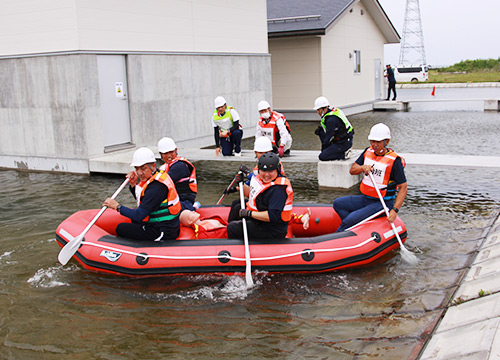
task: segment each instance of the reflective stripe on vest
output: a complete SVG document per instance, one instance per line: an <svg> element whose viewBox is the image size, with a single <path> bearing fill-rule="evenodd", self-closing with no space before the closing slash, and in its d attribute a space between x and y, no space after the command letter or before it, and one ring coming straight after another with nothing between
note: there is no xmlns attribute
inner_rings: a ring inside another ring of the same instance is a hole
<svg viewBox="0 0 500 360"><path fill-rule="evenodd" d="M331 111L323 115L321 119L320 123L324 131L326 132L325 117L333 115L339 117L342 121L344 125L345 129L345 134L349 134L349 133L353 132L353 128L351 124L343 112L343 111L337 108L333 108ZM330 142L334 141L334 137L330 138Z"/></svg>
<svg viewBox="0 0 500 360"><path fill-rule="evenodd" d="M143 197L148 185L153 181L158 181L168 187L168 196L160 205L159 209L151 212L149 216L144 222L152 223L171 220L178 216L181 210L181 205L175 186L167 172L156 172L146 181L142 182L137 185L135 190L137 195L138 191L141 191L137 201L139 207L142 197Z"/></svg>
<svg viewBox="0 0 500 360"><path fill-rule="evenodd" d="M230 110L235 108L231 107L227 107L225 112L223 116L219 116L217 110L214 111L213 116L213 120L218 127L223 130L228 130L232 127L234 123Z"/></svg>
<svg viewBox="0 0 500 360"><path fill-rule="evenodd" d="M391 149L383 156L377 156L371 147L365 151L364 158L364 165L373 165L373 169L372 173L378 188L383 196L385 196L387 192L387 188L390 182L389 178L395 161L399 156L404 167L406 162ZM360 185L360 190L363 194L371 197L378 198L378 196L369 176L363 176L363 179ZM395 193L394 195L393 195L385 199L390 199L395 197Z"/></svg>
<svg viewBox="0 0 500 360"><path fill-rule="evenodd" d="M281 213L281 219L286 222L290 221L293 204L293 190L290 181L285 177L281 176L277 177L274 181L264 184L258 175L257 176L253 176L250 182L250 188L249 199L247 203L248 209L254 211L266 211L267 209L262 210L257 208L256 200L258 196L268 189L272 186L286 186L287 199L284 207Z"/></svg>
<svg viewBox="0 0 500 360"><path fill-rule="evenodd" d="M160 167L160 172L169 172L171 166L175 163L179 161L185 162L191 170L191 172L189 176L185 178L180 179L179 181L175 183L176 188L178 193L183 193L188 192L197 193L197 188L196 171L194 165L189 161L186 158L178 156L172 160L169 164L165 163Z"/></svg>

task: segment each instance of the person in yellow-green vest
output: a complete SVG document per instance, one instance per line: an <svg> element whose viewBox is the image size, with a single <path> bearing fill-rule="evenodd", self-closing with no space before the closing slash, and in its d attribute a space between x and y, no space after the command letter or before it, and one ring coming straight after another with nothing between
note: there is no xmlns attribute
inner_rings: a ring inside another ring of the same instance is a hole
<svg viewBox="0 0 500 360"><path fill-rule="evenodd" d="M216 157L221 153L221 147L223 156L241 156L241 141L243 132L239 123L240 117L237 111L232 107L228 107L226 101L221 95L215 98L214 103L215 111L213 112L212 121L214 129L214 134L216 149Z"/></svg>
<svg viewBox="0 0 500 360"><path fill-rule="evenodd" d="M353 142L354 129L341 109L331 107L326 97L321 96L315 99L314 108L321 118L320 124L314 133L319 136L321 143L321 152L318 159L322 161L337 160L343 160L349 157L350 152Z"/></svg>
<svg viewBox="0 0 500 360"><path fill-rule="evenodd" d="M157 172L155 156L149 148L141 147L135 151L131 165L135 167L135 171L131 171L126 175L129 179L130 189L137 201L137 208L133 209L120 205L116 200L109 198L105 200L103 206L116 210L122 215L131 219L132 223L123 222L117 225L116 232L118 236L143 241L151 241L174 240L179 236L180 230L179 216L181 209L181 203L175 185L167 172Z"/></svg>

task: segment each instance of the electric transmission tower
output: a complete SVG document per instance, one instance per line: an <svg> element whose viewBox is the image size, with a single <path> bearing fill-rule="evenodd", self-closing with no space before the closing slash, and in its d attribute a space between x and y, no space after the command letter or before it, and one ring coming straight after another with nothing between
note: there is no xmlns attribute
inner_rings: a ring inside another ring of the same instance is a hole
<svg viewBox="0 0 500 360"><path fill-rule="evenodd" d="M424 42L419 5L419 0L407 0L406 5L400 54L399 63L401 65L426 65L426 58L424 46Z"/></svg>

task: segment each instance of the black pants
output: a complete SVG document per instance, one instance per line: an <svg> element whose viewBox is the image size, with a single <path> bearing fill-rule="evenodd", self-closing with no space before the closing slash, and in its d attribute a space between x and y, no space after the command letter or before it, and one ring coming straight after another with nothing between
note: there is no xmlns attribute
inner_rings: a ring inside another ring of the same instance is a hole
<svg viewBox="0 0 500 360"><path fill-rule="evenodd" d="M271 230L267 223L252 219L246 219L247 230L248 238L254 240L274 238L285 238L287 229L285 226L283 231L277 230L276 232ZM228 238L239 239L244 239L243 228L242 221L239 216L239 211L241 208L240 200L233 200L228 218L229 225L228 223L227 230Z"/></svg>
<svg viewBox="0 0 500 360"><path fill-rule="evenodd" d="M392 90L394 95L393 100L396 100L396 87L395 89L396 82L389 82L388 91L387 100L391 99L390 98L391 90Z"/></svg>
<svg viewBox="0 0 500 360"><path fill-rule="evenodd" d="M176 233L171 231L166 232L161 230L160 228L148 225L132 223L120 223L116 228L116 232L118 236L136 240L152 241L169 240L175 240L179 235L179 228Z"/></svg>

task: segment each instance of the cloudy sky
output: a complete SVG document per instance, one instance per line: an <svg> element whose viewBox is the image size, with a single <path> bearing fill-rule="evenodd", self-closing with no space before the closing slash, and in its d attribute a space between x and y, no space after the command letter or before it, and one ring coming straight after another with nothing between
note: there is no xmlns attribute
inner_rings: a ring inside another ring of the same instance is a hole
<svg viewBox="0 0 500 360"><path fill-rule="evenodd" d="M492 58L498 59L500 55L500 0L477 0L473 1L459 0L419 0L425 50L427 63L434 66L452 65L463 60L485 59ZM403 28L406 0L378 0L400 35L403 36ZM397 45L385 45L385 63L398 64L401 45Z"/></svg>

